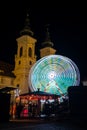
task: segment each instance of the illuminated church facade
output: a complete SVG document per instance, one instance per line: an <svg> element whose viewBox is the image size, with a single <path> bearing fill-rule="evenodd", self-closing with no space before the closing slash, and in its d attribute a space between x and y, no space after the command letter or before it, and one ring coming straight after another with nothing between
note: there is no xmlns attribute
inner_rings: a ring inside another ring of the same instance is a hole
<svg viewBox="0 0 87 130"><path fill-rule="evenodd" d="M15 54L15 64L13 70L11 69L10 65L8 65L10 69L10 70L5 66L7 66L6 64L8 63L3 63L4 65L4 67L1 67L0 65L0 88L3 88L7 86L16 87L19 89L20 94L27 93L30 91L31 91L29 85L28 80L29 72L31 68L37 60L37 57L35 53L35 47L37 43L37 39L34 38L34 33L31 31L29 19L29 15L27 14L25 21L25 25L23 29L23 30L20 31L20 36L16 39L17 43L17 54ZM41 58L48 55L55 54L56 52L56 51L53 47L53 42L51 42L49 32L47 27L46 36L46 38L44 42L42 44L42 48L40 50L40 56ZM6 75L6 73L4 73L4 69L2 68L6 68L5 69L9 70L10 75Z"/></svg>

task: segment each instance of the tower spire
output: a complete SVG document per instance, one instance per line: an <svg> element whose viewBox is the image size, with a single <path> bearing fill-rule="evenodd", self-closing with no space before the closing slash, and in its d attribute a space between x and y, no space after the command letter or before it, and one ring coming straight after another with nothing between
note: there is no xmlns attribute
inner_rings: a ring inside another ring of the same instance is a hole
<svg viewBox="0 0 87 130"><path fill-rule="evenodd" d="M51 41L50 36L49 30L48 26L50 25L46 25L46 40L44 41Z"/></svg>
<svg viewBox="0 0 87 130"><path fill-rule="evenodd" d="M53 45L53 42L51 42L49 30L49 24L47 24L46 27L46 35L45 40L42 44L42 46L47 47L53 47L54 43Z"/></svg>
<svg viewBox="0 0 87 130"><path fill-rule="evenodd" d="M29 35L33 36L35 34L31 31L30 24L29 15L27 11L25 22L24 24L24 28L20 31L20 35Z"/></svg>

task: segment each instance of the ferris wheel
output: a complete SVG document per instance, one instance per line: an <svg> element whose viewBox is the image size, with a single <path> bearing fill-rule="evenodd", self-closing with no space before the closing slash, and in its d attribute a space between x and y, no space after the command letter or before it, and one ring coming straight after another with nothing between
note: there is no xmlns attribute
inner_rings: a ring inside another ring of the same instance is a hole
<svg viewBox="0 0 87 130"><path fill-rule="evenodd" d="M78 68L76 64L70 59L64 56L58 55L48 55L50 56L46 56L37 61L32 67L29 74L29 84L31 91L37 91L38 88L42 91L48 92L54 94L61 95L67 93L67 90L69 86L79 86L80 80L80 73Z"/></svg>

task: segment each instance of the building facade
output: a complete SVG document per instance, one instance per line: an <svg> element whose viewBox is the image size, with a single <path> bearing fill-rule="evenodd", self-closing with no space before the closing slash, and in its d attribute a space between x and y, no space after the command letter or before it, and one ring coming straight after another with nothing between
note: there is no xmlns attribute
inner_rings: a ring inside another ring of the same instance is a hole
<svg viewBox="0 0 87 130"><path fill-rule="evenodd" d="M34 38L34 34L31 29L30 26L29 17L28 13L25 20L25 24L23 29L19 32L20 34L20 36L16 39L17 43L17 54L15 54L15 64L13 68L12 67L8 67L11 69L8 69L6 64L6 67L4 66L6 68L7 68L7 69L10 74L8 76L6 72L4 74L4 69L3 71L0 67L0 87L10 86L15 87L17 87L19 90L19 94L29 93L27 92L31 91L29 85L28 80L29 72L31 68L37 60L37 57L35 53L35 48L37 41L37 40L38 39ZM53 47L53 42L51 42L50 36L48 28L47 27L45 41L42 43L41 44L42 48L40 50L40 56L41 58L47 55L55 54L56 52L56 51ZM1 63L0 66L3 66Z"/></svg>
<svg viewBox="0 0 87 130"><path fill-rule="evenodd" d="M15 75L14 74L12 71L14 68L14 66L9 64L10 63L8 63L1 61L0 62L0 87L1 89L7 86L11 87L15 87L14 84Z"/></svg>

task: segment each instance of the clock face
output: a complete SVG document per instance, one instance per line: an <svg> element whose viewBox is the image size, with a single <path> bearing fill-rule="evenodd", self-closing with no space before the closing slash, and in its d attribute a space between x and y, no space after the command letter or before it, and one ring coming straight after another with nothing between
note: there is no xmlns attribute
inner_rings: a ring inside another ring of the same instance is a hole
<svg viewBox="0 0 87 130"><path fill-rule="evenodd" d="M32 91L37 91L37 90L39 87L41 91L49 92L50 93L60 95L67 93L67 90L69 86L75 86L79 85L80 81L80 74L78 69L75 63L70 59L66 57L58 55L49 55L51 56L46 56L37 61L33 66L30 71L29 78L29 85Z"/></svg>

